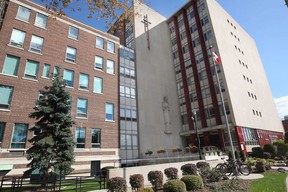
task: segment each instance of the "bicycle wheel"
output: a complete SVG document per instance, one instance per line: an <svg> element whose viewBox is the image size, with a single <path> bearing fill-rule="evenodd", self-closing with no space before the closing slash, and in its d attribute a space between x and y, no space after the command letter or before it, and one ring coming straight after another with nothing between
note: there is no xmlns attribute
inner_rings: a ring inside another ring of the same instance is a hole
<svg viewBox="0 0 288 192"><path fill-rule="evenodd" d="M233 172L232 167L231 167L227 164L223 164L220 169L220 170L223 175L230 176L232 173Z"/></svg>
<svg viewBox="0 0 288 192"><path fill-rule="evenodd" d="M241 164L239 168L240 173L245 176L248 176L250 174L250 170L248 165L246 164Z"/></svg>

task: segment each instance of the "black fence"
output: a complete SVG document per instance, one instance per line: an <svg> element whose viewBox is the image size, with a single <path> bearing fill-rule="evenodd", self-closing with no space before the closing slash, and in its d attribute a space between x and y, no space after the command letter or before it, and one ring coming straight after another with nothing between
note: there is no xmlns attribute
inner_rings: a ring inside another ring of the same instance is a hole
<svg viewBox="0 0 288 192"><path fill-rule="evenodd" d="M29 177L18 177L6 176L2 178L0 188L0 192L35 192L39 191L68 192L83 192L97 190L106 188L106 184L107 176L106 171L98 171L93 177L89 176L64 176L66 177L55 176L43 177L39 176L38 179L33 178Z"/></svg>

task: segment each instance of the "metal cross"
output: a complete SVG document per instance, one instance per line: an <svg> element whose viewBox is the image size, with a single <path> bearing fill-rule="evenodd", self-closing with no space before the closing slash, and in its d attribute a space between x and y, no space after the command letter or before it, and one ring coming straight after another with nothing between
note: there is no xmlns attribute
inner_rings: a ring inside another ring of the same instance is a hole
<svg viewBox="0 0 288 192"><path fill-rule="evenodd" d="M148 21L148 18L147 13L145 16L144 14L143 21L140 21L144 24L144 28L147 38L147 46L150 51L150 46L149 31L149 24L150 24L152 23Z"/></svg>

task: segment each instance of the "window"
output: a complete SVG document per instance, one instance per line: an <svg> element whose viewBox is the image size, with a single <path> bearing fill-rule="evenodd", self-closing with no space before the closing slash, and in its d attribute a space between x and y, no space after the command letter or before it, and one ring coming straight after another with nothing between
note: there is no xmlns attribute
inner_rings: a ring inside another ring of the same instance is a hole
<svg viewBox="0 0 288 192"><path fill-rule="evenodd" d="M48 64L44 64L44 66L42 76L43 77L49 78L50 69L50 65Z"/></svg>
<svg viewBox="0 0 288 192"><path fill-rule="evenodd" d="M28 128L28 124L23 124L15 123L14 129L12 137L11 148L25 148L27 134Z"/></svg>
<svg viewBox="0 0 288 192"><path fill-rule="evenodd" d="M59 67L57 66L55 66L53 72L53 76L55 76L59 74Z"/></svg>
<svg viewBox="0 0 288 192"><path fill-rule="evenodd" d="M198 46L200 43L200 42L199 38L195 38L197 39L193 40L193 44L194 48Z"/></svg>
<svg viewBox="0 0 288 192"><path fill-rule="evenodd" d="M75 139L76 144L76 148L85 148L85 141L86 135L85 131L86 133L86 128L76 128Z"/></svg>
<svg viewBox="0 0 288 192"><path fill-rule="evenodd" d="M10 107L11 100L13 92L13 87L2 85L0 85L0 109L9 109Z"/></svg>
<svg viewBox="0 0 288 192"><path fill-rule="evenodd" d="M114 119L114 104L108 103L106 103L106 120L113 121Z"/></svg>
<svg viewBox="0 0 288 192"><path fill-rule="evenodd" d="M107 63L106 72L110 74L114 74L114 61L110 60L107 60Z"/></svg>
<svg viewBox="0 0 288 192"><path fill-rule="evenodd" d="M81 73L80 72L79 81L79 88L84 89L88 89L89 81L89 75Z"/></svg>
<svg viewBox="0 0 288 192"><path fill-rule="evenodd" d="M99 37L96 37L96 47L102 49L104 49L104 39Z"/></svg>
<svg viewBox="0 0 288 192"><path fill-rule="evenodd" d="M98 69L103 70L103 58L98 56L95 56L95 63L94 68Z"/></svg>
<svg viewBox="0 0 288 192"><path fill-rule="evenodd" d="M17 14L16 18L23 21L28 22L29 22L29 19L31 11L30 9L20 6L19 5Z"/></svg>
<svg viewBox="0 0 288 192"><path fill-rule="evenodd" d="M208 40L212 37L212 33L210 29L209 31L204 34L204 38L206 42Z"/></svg>
<svg viewBox="0 0 288 192"><path fill-rule="evenodd" d="M77 103L77 117L87 117L87 99L78 98Z"/></svg>
<svg viewBox="0 0 288 192"><path fill-rule="evenodd" d="M2 71L2 73L6 74L11 75L17 76L18 69L20 58L18 57L13 56L9 55L6 55L5 62L4 60L4 65Z"/></svg>
<svg viewBox="0 0 288 192"><path fill-rule="evenodd" d="M96 77L94 77L94 83L93 92L96 93L103 93L103 88L102 88L103 86L103 82L102 78Z"/></svg>
<svg viewBox="0 0 288 192"><path fill-rule="evenodd" d="M201 22L202 26L207 25L205 24L209 23L209 21L208 16L205 16L202 20L201 18Z"/></svg>
<svg viewBox="0 0 288 192"><path fill-rule="evenodd" d="M69 32L68 37L73 39L77 40L78 38L79 29L75 27L71 26L69 26Z"/></svg>
<svg viewBox="0 0 288 192"><path fill-rule="evenodd" d="M37 26L45 29L46 28L47 20L48 17L45 15L38 13L36 14L35 25Z"/></svg>
<svg viewBox="0 0 288 192"><path fill-rule="evenodd" d="M92 129L91 140L92 148L100 148L101 146L101 129L92 128L94 129Z"/></svg>
<svg viewBox="0 0 288 192"><path fill-rule="evenodd" d="M32 79L37 79L38 69L38 67L39 63L35 61L27 60L25 70L24 76L27 78Z"/></svg>
<svg viewBox="0 0 288 192"><path fill-rule="evenodd" d="M74 62L76 61L76 54L77 50L76 49L71 47L67 47L66 52L66 60Z"/></svg>
<svg viewBox="0 0 288 192"><path fill-rule="evenodd" d="M197 26L198 25L194 24L190 27L191 34L195 32L196 30L197 32Z"/></svg>
<svg viewBox="0 0 288 192"><path fill-rule="evenodd" d="M43 41L44 41L42 37L40 37L32 35L30 46L30 50L34 52L41 53L42 51L43 45Z"/></svg>
<svg viewBox="0 0 288 192"><path fill-rule="evenodd" d="M115 44L113 42L107 41L107 51L113 53L115 52Z"/></svg>
<svg viewBox="0 0 288 192"><path fill-rule="evenodd" d="M24 46L24 42L26 33L22 31L15 29L13 29L11 37L10 42L11 45L23 48Z"/></svg>
<svg viewBox="0 0 288 192"><path fill-rule="evenodd" d="M63 80L65 80L67 86L72 87L73 87L74 81L74 71L69 70L65 69L64 68L63 76Z"/></svg>
<svg viewBox="0 0 288 192"><path fill-rule="evenodd" d="M0 149L2 147L3 137L4 136L5 122L0 122Z"/></svg>
<svg viewBox="0 0 288 192"><path fill-rule="evenodd" d="M209 88L206 88L202 90L202 97L205 98L209 97L210 96L210 92Z"/></svg>

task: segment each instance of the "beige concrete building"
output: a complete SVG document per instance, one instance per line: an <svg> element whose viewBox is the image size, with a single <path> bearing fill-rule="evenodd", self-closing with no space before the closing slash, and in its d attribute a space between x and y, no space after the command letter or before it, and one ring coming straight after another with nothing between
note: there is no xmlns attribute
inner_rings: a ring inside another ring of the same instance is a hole
<svg viewBox="0 0 288 192"><path fill-rule="evenodd" d="M169 18L165 18L150 8L135 1L134 9L140 14L132 20L126 21L124 30L126 34L119 38L121 43L135 51L136 59L139 135L139 151L140 157L144 157L145 151L150 150L156 151L160 147L168 149L177 146L185 147L190 144L197 145L196 126L198 130L201 146L216 146L221 149L228 150L230 145L220 92L221 90L234 146L238 150L242 149L248 152L255 146L262 146L277 139L283 139L283 128L276 109L265 73L255 42L227 12L214 0L201 0L197 1L189 1ZM209 46L213 46L213 51L221 58L221 62L215 66L211 56ZM217 82L216 70L220 81L220 87ZM163 98L168 98L168 105L163 102ZM166 110L165 106L169 106L169 114Z"/></svg>

